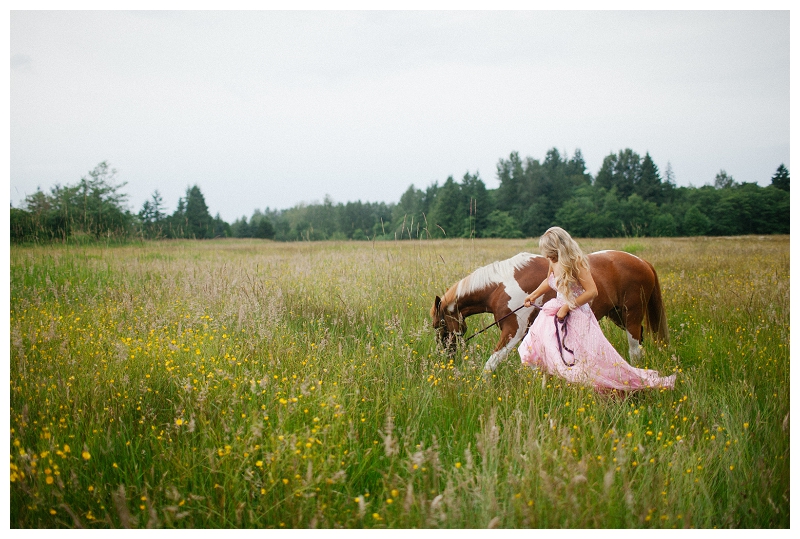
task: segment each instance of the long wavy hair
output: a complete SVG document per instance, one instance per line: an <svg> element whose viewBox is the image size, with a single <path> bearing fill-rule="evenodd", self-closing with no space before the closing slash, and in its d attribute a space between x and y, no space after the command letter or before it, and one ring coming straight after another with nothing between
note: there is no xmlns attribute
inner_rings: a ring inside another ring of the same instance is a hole
<svg viewBox="0 0 800 539"><path fill-rule="evenodd" d="M588 259L576 242L565 230L559 227L551 227L540 237L539 244L541 253L548 258L557 257L558 263L562 268L562 274L556 278L557 289L566 300L570 308L576 308L575 299L572 289L575 284L580 285L577 276L582 268L589 269Z"/></svg>

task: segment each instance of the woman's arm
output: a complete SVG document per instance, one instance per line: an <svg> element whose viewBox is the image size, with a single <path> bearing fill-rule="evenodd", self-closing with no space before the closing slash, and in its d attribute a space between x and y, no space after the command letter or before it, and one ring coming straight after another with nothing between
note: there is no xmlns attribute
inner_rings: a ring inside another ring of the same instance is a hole
<svg viewBox="0 0 800 539"><path fill-rule="evenodd" d="M577 307L590 302L598 295L598 290L589 269L582 268L578 274L578 281L584 289L584 292L576 298L575 302Z"/></svg>
<svg viewBox="0 0 800 539"><path fill-rule="evenodd" d="M593 300L598 294L597 288L590 271L584 267L578 274L578 281L584 289L584 292L575 299L576 308L577 308ZM557 314L558 318L562 319L566 316L570 309L569 305L565 303L559 310Z"/></svg>
<svg viewBox="0 0 800 539"><path fill-rule="evenodd" d="M546 293L550 288L548 281L549 275L553 270L552 266L552 262L549 261L547 276L545 278L535 291L525 297L524 304L526 307L530 307L535 301L539 297Z"/></svg>
<svg viewBox="0 0 800 539"><path fill-rule="evenodd" d="M534 303L536 299L544 294L548 291L549 287L548 279L546 277L536 290L530 294L525 298L524 303L525 307L530 307Z"/></svg>

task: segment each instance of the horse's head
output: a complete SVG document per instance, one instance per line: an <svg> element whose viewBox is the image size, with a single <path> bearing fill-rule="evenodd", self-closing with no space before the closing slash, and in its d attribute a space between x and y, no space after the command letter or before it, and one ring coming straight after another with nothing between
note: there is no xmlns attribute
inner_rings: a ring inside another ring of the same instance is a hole
<svg viewBox="0 0 800 539"><path fill-rule="evenodd" d="M467 327L464 318L455 306L451 308L445 305L439 296L436 296L434 304L431 310L431 315L433 326L437 333L437 342L446 349L449 354L454 354L456 350L456 341L457 337L462 336L466 333Z"/></svg>

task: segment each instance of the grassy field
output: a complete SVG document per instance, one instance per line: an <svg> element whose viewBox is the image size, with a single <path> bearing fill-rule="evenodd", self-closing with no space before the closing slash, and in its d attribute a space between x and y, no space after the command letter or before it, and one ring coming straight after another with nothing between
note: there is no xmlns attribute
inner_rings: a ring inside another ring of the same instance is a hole
<svg viewBox="0 0 800 539"><path fill-rule="evenodd" d="M10 254L10 526L14 527L243 527L456 528L521 527L768 528L789 526L789 237L579 240L583 250L624 249L651 261L659 273L671 334L670 346L660 350L646 340L644 366L678 374L675 391L650 391L615 400L521 367L515 353L489 377L481 369L499 333L489 329L452 358L437 351L428 313L436 294L481 265L537 248L534 240L473 240L280 244L254 240L149 243L122 247L84 246L12 247ZM604 320L602 327L617 349L628 354L624 332ZM472 331L490 322L485 315L468 319Z"/></svg>

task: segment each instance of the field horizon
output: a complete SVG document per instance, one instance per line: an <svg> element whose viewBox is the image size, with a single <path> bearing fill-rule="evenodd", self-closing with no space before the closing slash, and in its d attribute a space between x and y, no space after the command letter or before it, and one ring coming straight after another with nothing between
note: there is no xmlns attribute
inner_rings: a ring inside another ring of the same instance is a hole
<svg viewBox="0 0 800 539"><path fill-rule="evenodd" d="M645 357L634 365L678 374L675 390L650 390L612 399L522 366L515 351L488 376L482 369L500 334L495 328L460 346L454 358L437 348L429 315L434 297L477 268L524 251L538 253L536 240L475 239L280 243L261 240L148 241L122 245L11 246L10 254L10 507L13 528L789 528L789 476L789 236L728 237L577 239L586 253L610 248L628 251L651 262L658 273L670 331L670 344L659 348L645 335ZM624 332L603 318L603 332L627 360L627 342ZM488 314L468 318L469 334L493 321Z"/></svg>

